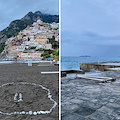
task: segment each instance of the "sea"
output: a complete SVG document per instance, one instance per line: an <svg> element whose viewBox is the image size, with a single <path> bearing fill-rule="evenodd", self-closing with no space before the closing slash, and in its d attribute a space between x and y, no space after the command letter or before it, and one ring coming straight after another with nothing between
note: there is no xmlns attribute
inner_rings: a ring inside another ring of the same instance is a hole
<svg viewBox="0 0 120 120"><path fill-rule="evenodd" d="M0 61L0 64L7 64L14 63L14 61Z"/></svg>
<svg viewBox="0 0 120 120"><path fill-rule="evenodd" d="M82 56L83 57L80 56L76 57L68 56L70 57L66 56L62 56L61 59L61 70L80 70L80 63L93 63L108 62L113 62L117 63L120 62L120 57L88 57L84 56L86 57Z"/></svg>

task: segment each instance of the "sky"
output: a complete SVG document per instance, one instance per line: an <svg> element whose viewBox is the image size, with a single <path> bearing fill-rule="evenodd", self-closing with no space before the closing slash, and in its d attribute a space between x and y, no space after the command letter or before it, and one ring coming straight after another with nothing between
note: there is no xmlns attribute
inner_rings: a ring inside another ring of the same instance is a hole
<svg viewBox="0 0 120 120"><path fill-rule="evenodd" d="M62 0L61 3L61 9L62 7L61 14L61 51L62 49L61 55L64 56L76 56L87 55L101 57L115 57L120 56L120 6L120 0Z"/></svg>
<svg viewBox="0 0 120 120"><path fill-rule="evenodd" d="M59 13L59 0L0 0L0 30L2 30L8 26L13 20L20 19L25 16L28 12L33 11L31 12L41 11L43 13L55 15L58 15Z"/></svg>

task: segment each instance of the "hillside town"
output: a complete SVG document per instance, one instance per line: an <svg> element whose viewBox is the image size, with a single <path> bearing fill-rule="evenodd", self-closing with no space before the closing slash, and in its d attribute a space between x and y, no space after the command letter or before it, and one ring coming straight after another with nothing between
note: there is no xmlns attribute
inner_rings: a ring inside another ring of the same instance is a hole
<svg viewBox="0 0 120 120"><path fill-rule="evenodd" d="M53 54L53 52L60 51L58 50L59 46L59 23L54 23L56 22L50 23L46 23L42 21L39 19L31 25L26 27L26 28L18 33L18 35L10 38L6 41L4 50L3 50L2 54L5 53L6 57L6 58L11 59L23 60L27 59L40 60L44 58L45 59L52 58L51 56L55 56ZM46 55L49 54L48 56ZM56 57L52 57L54 58Z"/></svg>

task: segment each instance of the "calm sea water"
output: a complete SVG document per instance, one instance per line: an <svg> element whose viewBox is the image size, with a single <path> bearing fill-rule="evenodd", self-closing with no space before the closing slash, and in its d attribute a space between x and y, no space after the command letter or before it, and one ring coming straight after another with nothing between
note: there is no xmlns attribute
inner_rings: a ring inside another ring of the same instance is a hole
<svg viewBox="0 0 120 120"><path fill-rule="evenodd" d="M14 63L14 61L0 61L0 64L5 64Z"/></svg>
<svg viewBox="0 0 120 120"><path fill-rule="evenodd" d="M80 63L92 63L107 62L120 62L120 57L112 58L107 58L103 57L105 58L101 57L61 57L61 70L68 70L72 69L76 70L80 70Z"/></svg>

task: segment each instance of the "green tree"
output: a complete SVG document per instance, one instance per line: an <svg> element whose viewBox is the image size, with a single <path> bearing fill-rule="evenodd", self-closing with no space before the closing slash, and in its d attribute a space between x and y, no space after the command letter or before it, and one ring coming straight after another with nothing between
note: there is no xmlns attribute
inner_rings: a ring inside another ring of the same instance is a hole
<svg viewBox="0 0 120 120"><path fill-rule="evenodd" d="M4 50L5 44L0 44L0 53Z"/></svg>
<svg viewBox="0 0 120 120"><path fill-rule="evenodd" d="M45 58L49 58L50 56L51 55L47 52L46 52L42 54L41 53L41 57Z"/></svg>
<svg viewBox="0 0 120 120"><path fill-rule="evenodd" d="M57 41L55 41L55 36L52 36L52 38L47 38L49 39L49 43L51 43L53 48L54 49L58 49L59 47L59 42Z"/></svg>
<svg viewBox="0 0 120 120"><path fill-rule="evenodd" d="M53 50L51 57L51 58L56 59L59 61L59 49L54 49L56 50Z"/></svg>

